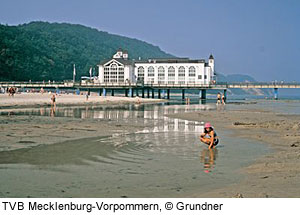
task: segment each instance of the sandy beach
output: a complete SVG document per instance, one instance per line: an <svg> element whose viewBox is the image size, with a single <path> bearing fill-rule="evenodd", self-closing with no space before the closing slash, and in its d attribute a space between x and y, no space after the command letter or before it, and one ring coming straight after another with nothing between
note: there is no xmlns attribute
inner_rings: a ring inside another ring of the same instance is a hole
<svg viewBox="0 0 300 215"><path fill-rule="evenodd" d="M300 159L300 115L290 115L278 114L271 112L256 109L242 110L229 111L214 111L186 113L181 114L169 115L171 117L193 120L210 121L216 129L225 129L233 131L233 138L238 137L253 139L269 146L272 151L265 156L257 160L253 164L242 170L242 173L245 175L244 180L236 184L199 195L196 191L194 197L300 197L300 167L299 163ZM225 145L227 143L221 143Z"/></svg>
<svg viewBox="0 0 300 215"><path fill-rule="evenodd" d="M86 105L109 104L115 104L138 103L151 103L164 101L161 99L157 99L136 97L132 97L108 96L100 96L95 93L91 93L87 101L86 95L62 94L56 95L56 103L57 107L62 106L73 106ZM44 107L51 106L51 96L54 94L43 93L45 94L37 93L22 93L20 94L16 94L12 97L7 94L0 94L0 109L7 109L27 107Z"/></svg>
<svg viewBox="0 0 300 215"><path fill-rule="evenodd" d="M186 197L299 197L300 193L300 116L274 113L270 111L250 108L245 110L242 104L238 110L227 110L193 111L168 115L168 117L197 121L210 121L217 130L228 130L233 131L232 138L239 137L255 140L270 147L270 152L242 170L243 179L235 184L210 191L206 193L201 193L196 186L195 191L193 195ZM81 119L69 117L51 117L16 115L0 115L0 151L13 151L9 158L1 158L7 162L15 158L13 152L19 149L30 148L41 145L46 145L68 141L72 141L96 137L104 137L116 135L123 135L141 130L145 127L145 124L134 123L129 126L126 122L112 121L108 119ZM18 107L29 107L38 105L41 106L49 104L50 96L34 94L35 95L17 95L13 98L1 95L0 99L0 103L2 110ZM89 104L97 104L125 102L136 102L138 98L98 97L92 96L89 100ZM57 105L72 104L80 105L86 104L85 97L72 95L63 95L57 99ZM153 99L141 99L141 102L155 102L160 101ZM33 162L34 158L27 157L25 160L29 163ZM10 196L0 192L1 196ZM227 145L223 141L222 144Z"/></svg>

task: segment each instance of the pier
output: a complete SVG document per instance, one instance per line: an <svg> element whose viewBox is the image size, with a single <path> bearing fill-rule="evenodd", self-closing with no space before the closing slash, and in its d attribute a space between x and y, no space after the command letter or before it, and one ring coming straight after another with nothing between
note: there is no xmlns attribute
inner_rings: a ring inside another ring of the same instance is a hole
<svg viewBox="0 0 300 215"><path fill-rule="evenodd" d="M98 91L100 96L107 96L109 92L111 96L114 96L116 90L124 90L124 95L127 97L141 96L143 98L154 98L156 93L158 98L165 98L170 99L171 95L171 90L181 90L182 99L185 99L185 90L191 89L195 90L199 90L199 99L206 99L206 90L213 90L224 91L225 96L227 89L274 89L274 99L278 99L278 93L279 89L300 89L300 83L269 83L265 82L233 83L202 84L149 84L127 83L95 83L89 82L85 83L79 82L0 82L0 87L5 88L14 87L24 89L42 89L40 88L49 89L66 89L87 90L89 93L91 90Z"/></svg>

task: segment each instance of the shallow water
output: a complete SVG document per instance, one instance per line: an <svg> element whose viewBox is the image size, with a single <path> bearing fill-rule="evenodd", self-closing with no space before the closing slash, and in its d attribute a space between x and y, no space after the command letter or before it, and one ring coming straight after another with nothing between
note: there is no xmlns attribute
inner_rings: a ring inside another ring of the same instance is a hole
<svg viewBox="0 0 300 215"><path fill-rule="evenodd" d="M240 109L255 109L269 111L276 113L285 114L294 114L299 115L300 113L300 99L289 100L287 99L274 100L258 99L249 99L240 102L240 105L234 105L225 108L233 110Z"/></svg>
<svg viewBox="0 0 300 215"><path fill-rule="evenodd" d="M131 105L58 109L56 115L62 117L93 118L103 118L115 121L127 122L128 126L137 122L144 123L145 128L139 132L98 138L83 139L47 145L41 145L27 149L20 149L12 151L0 152L0 180L4 183L0 184L0 196L15 197L153 197L172 197L189 196L193 194L202 193L237 182L242 176L238 171L269 151L265 145L249 140L237 138L232 138L232 134L227 131L217 130L218 134L221 138L220 144L213 150L208 150L206 146L201 144L198 137L203 129L203 124L199 122L168 118L166 114L194 111L208 111L216 108L211 104L205 105L195 104L190 106L178 105L149 104L147 105ZM36 109L15 114L51 115L49 109Z"/></svg>

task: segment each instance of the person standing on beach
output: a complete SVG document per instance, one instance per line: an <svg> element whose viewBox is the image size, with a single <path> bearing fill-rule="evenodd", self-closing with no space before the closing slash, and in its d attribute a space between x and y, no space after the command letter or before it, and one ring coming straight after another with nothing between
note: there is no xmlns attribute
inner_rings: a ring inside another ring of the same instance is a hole
<svg viewBox="0 0 300 215"><path fill-rule="evenodd" d="M54 114L56 109L56 96L53 94L51 98L51 114Z"/></svg>
<svg viewBox="0 0 300 215"><path fill-rule="evenodd" d="M219 142L219 138L218 138L216 133L213 128L209 122L207 122L204 127L204 131L200 136L200 141L209 146L208 149L210 149L215 148L215 147Z"/></svg>
<svg viewBox="0 0 300 215"><path fill-rule="evenodd" d="M220 104L221 104L221 95L218 91L217 98L217 105Z"/></svg>
<svg viewBox="0 0 300 215"><path fill-rule="evenodd" d="M226 99L225 95L223 93L222 98L222 104L225 105Z"/></svg>

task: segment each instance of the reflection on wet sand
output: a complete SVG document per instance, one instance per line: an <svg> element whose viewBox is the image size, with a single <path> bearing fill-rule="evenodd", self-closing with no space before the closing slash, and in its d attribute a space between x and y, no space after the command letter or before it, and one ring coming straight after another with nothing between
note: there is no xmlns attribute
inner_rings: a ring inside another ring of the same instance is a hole
<svg viewBox="0 0 300 215"><path fill-rule="evenodd" d="M204 148L201 152L200 157L200 161L203 163L204 167L204 172L207 173L211 172L215 166L216 165L216 161L218 153L218 150L216 148L212 149L210 149Z"/></svg>
<svg viewBox="0 0 300 215"><path fill-rule="evenodd" d="M135 119L139 118L152 119L157 119L167 114L171 114L182 113L190 111L196 111L211 110L216 108L212 105L191 105L187 106L177 105L170 105L158 104L154 105L148 104L141 104L135 105L131 104L129 105L103 106L99 106L73 107L65 107L30 109L16 110L14 111L16 115L28 115L51 116L54 111L56 116L63 117L86 118L109 119ZM7 112L3 111L5 112L0 112L1 115L7 115Z"/></svg>

